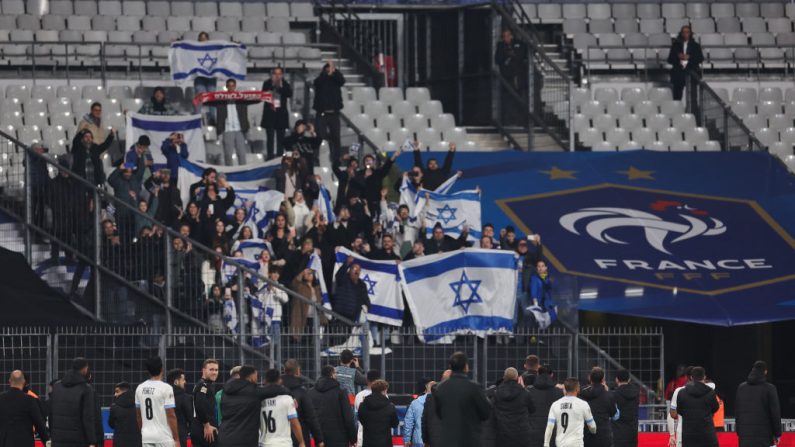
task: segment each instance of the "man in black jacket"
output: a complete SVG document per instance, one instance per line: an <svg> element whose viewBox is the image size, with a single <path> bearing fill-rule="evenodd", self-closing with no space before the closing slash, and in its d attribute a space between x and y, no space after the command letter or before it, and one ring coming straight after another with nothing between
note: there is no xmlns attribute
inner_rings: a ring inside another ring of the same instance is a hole
<svg viewBox="0 0 795 447"><path fill-rule="evenodd" d="M396 409L387 396L388 384L385 380L375 380L370 387L372 392L369 396L365 397L362 403L359 407L358 418L363 428L363 446L372 447L393 447L391 430L398 427L399 423Z"/></svg>
<svg viewBox="0 0 795 447"><path fill-rule="evenodd" d="M358 264L354 263L355 259L350 255L345 263L339 270L336 275L336 290L332 302L332 309L336 312L353 321L358 321L363 306L369 308L370 302L366 284L359 279L361 268Z"/></svg>
<svg viewBox="0 0 795 447"><path fill-rule="evenodd" d="M321 370L321 375L314 387L308 392L319 420L324 439L325 447L348 447L357 441L357 436L354 421L353 410L346 393L336 379L335 367L326 364Z"/></svg>
<svg viewBox="0 0 795 447"><path fill-rule="evenodd" d="M185 371L181 369L172 369L167 373L166 380L169 385L171 385L174 392L175 404L176 406L175 411L176 415L180 441L180 446L187 446L187 441L191 423L193 416L193 401L192 396L185 391L186 383Z"/></svg>
<svg viewBox="0 0 795 447"><path fill-rule="evenodd" d="M377 213L380 211L380 196L384 178L388 175L391 168L396 159L401 155L402 151L399 147L391 156L385 160L381 166L377 166L377 161L375 156L371 154L367 154L363 159L364 167L356 173L355 182L362 187L363 198L367 203L370 210Z"/></svg>
<svg viewBox="0 0 795 447"><path fill-rule="evenodd" d="M313 107L316 113L316 123L318 127L319 136L328 142L330 149L330 157L332 163L339 160L341 154L340 149L340 123L339 112L343 108L341 88L345 83L344 75L336 67L333 60L329 59L318 76L313 83L315 93Z"/></svg>
<svg viewBox="0 0 795 447"><path fill-rule="evenodd" d="M549 410L553 403L564 396L563 390L557 387L550 368L546 366L540 366L532 386L527 389L536 410L530 417L530 434L528 438L528 445L532 446L543 445ZM550 445L554 447L555 440L553 435Z"/></svg>
<svg viewBox="0 0 795 447"><path fill-rule="evenodd" d="M746 382L739 385L736 395L735 406L736 429L740 447L767 447L771 445L777 445L781 435L781 411L776 386L767 382L767 364L762 361L755 362Z"/></svg>
<svg viewBox="0 0 795 447"><path fill-rule="evenodd" d="M299 420L301 424L304 442L308 445L310 438L310 434L315 443L319 444L324 442L323 434L315 410L308 393L308 389L311 385L310 381L301 376L301 369L297 360L293 359L288 359L284 365L284 373L282 376L282 383L288 390L297 403L297 411ZM298 447L298 440L293 436L293 443L294 447Z"/></svg>
<svg viewBox="0 0 795 447"><path fill-rule="evenodd" d="M427 396L421 419L422 438L424 443L424 447L439 445L444 445L444 440L442 430L442 422L436 413L435 408L435 403L434 394L438 388L439 384L447 380L452 374L452 370L448 369L443 372L441 379L439 383L434 383L431 387L431 393Z"/></svg>
<svg viewBox="0 0 795 447"><path fill-rule="evenodd" d="M450 143L449 150L445 158L443 166L439 169L438 161L434 158L428 159L427 164L423 169L421 154L419 146L415 144L413 153L414 159L414 166L422 170L422 187L430 191L434 191L447 180L450 176L453 161L456 149L455 143Z"/></svg>
<svg viewBox="0 0 795 447"><path fill-rule="evenodd" d="M30 428L33 427L41 440L46 443L49 438L47 427L38 400L23 391L26 382L23 372L15 369L10 375L9 380L10 389L0 395L0 447L34 447L33 433Z"/></svg>
<svg viewBox="0 0 795 447"><path fill-rule="evenodd" d="M502 383L498 385L494 397L494 409L496 425L496 446L527 446L530 435L530 416L536 412L534 403L530 395L523 386L518 383L519 375L516 368L510 367L505 370Z"/></svg>
<svg viewBox="0 0 795 447"><path fill-rule="evenodd" d="M667 61L672 66L670 74L673 98L675 100L681 100L683 96L683 92L691 73L700 74L700 65L703 60L703 56L700 45L696 41L692 39L692 31L689 25L686 25L681 28L679 35L672 45L669 54ZM693 104L697 105L697 88L691 88L690 93Z"/></svg>
<svg viewBox="0 0 795 447"><path fill-rule="evenodd" d="M532 354L527 356L524 362L523 367L525 372L522 375L522 380L525 387L529 387L533 385L538 374L538 371L540 367L540 360L538 356Z"/></svg>
<svg viewBox="0 0 795 447"><path fill-rule="evenodd" d="M100 144L95 143L92 132L86 128L76 134L72 142L71 150L72 158L72 171L78 176L84 178L94 185L103 185L106 179L103 165L101 159L101 155L108 149L114 138L115 130L110 131L105 141Z"/></svg>
<svg viewBox="0 0 795 447"><path fill-rule="evenodd" d="M111 406L109 415L108 424L113 430L113 443L114 447L136 447L141 446L142 442L141 432L137 424L136 412L134 397L130 384L126 382L121 382L115 386L114 393L114 400Z"/></svg>
<svg viewBox="0 0 795 447"><path fill-rule="evenodd" d="M99 447L102 440L97 438L97 416L98 412L96 394L94 390L88 383L89 371L89 363L85 358L79 357L73 360L71 370L67 372L62 380L54 384L52 393L48 419L52 442L52 447L65 447L80 446Z"/></svg>
<svg viewBox="0 0 795 447"><path fill-rule="evenodd" d="M481 388L475 383L469 380L467 376L469 369L467 355L462 352L456 352L450 358L449 362L452 373L451 378L439 385L434 395L435 401L435 412L442 422L442 432L445 445L461 447L475 447L480 445L481 437L481 423L489 418L491 408Z"/></svg>
<svg viewBox="0 0 795 447"><path fill-rule="evenodd" d="M604 370L598 367L594 367L589 376L589 386L581 390L578 397L584 400L589 404L597 429L595 435L589 431L585 432L584 443L586 447L611 447L613 442L611 423L611 419L617 414L617 410L614 397L607 389Z"/></svg>
<svg viewBox="0 0 795 447"><path fill-rule="evenodd" d="M630 381L630 376L627 370L622 369L617 371L615 380L617 388L612 392L619 412L619 418L612 422L612 426L614 443L614 447L637 447L638 443L638 412L640 387L636 384Z"/></svg>
<svg viewBox="0 0 795 447"><path fill-rule="evenodd" d="M502 32L502 39L497 45L495 53L495 64L498 66L500 73L517 92L521 94L525 88L525 84L524 80L527 73L527 50L526 46L522 41L515 39L510 29L504 29Z"/></svg>
<svg viewBox="0 0 795 447"><path fill-rule="evenodd" d="M714 390L706 382L706 374L703 367L698 366L691 369L692 383L688 384L678 394L676 408L671 407L671 415L675 420L682 416L682 447L717 447L718 443L713 420L714 413L720 408Z"/></svg>
<svg viewBox="0 0 795 447"><path fill-rule="evenodd" d="M240 368L240 378L231 379L223 387L224 392L221 398L221 414L223 422L220 427L218 447L250 447L258 444L262 401L276 396L289 394L288 390L282 386L273 384L268 384L263 387L257 386L258 380L257 370L253 366L245 365Z"/></svg>
<svg viewBox="0 0 795 447"><path fill-rule="evenodd" d="M284 72L282 67L276 67L271 72L271 78L263 82L262 91L270 91L272 95L272 103L264 103L261 121L261 127L266 130L266 140L267 160L271 160L275 156L281 156L284 151L284 142L285 132L289 125L288 107L289 101L293 94L291 85L284 77Z"/></svg>
<svg viewBox="0 0 795 447"><path fill-rule="evenodd" d="M434 226L433 231L430 237L425 237L425 228L420 228L420 238L423 243L425 255L429 255L446 252L453 251L466 246L469 232L468 226L464 226L459 237L455 238L445 235L441 223L437 222Z"/></svg>
<svg viewBox="0 0 795 447"><path fill-rule="evenodd" d="M206 447L212 447L216 446L216 441L218 428L218 424L216 418L216 404L215 399L216 389L215 382L218 378L219 364L217 360L213 359L206 359L203 363L201 380L197 382L193 390L194 410L194 415L190 429L192 445Z"/></svg>

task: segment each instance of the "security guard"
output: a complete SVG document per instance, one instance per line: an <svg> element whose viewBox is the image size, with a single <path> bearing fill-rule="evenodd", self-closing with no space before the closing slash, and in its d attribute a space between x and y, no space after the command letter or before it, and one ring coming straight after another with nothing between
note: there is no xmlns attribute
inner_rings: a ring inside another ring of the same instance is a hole
<svg viewBox="0 0 795 447"><path fill-rule="evenodd" d="M214 359L207 359L203 363L201 380L197 382L193 390L194 402L194 411L195 415L191 427L191 433L192 445L204 447L213 447L217 445L218 437L218 426L215 408L215 381L218 379L219 367L218 361Z"/></svg>

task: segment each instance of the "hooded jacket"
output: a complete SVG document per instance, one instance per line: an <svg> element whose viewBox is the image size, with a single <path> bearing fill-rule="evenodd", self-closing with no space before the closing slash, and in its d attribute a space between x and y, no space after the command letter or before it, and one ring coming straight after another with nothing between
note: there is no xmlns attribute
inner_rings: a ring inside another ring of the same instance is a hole
<svg viewBox="0 0 795 447"><path fill-rule="evenodd" d="M587 402L591 409L597 428L596 434L592 434L589 430L586 429L584 441L586 447L611 447L613 444L613 439L611 425L611 420L616 414L617 410L613 394L609 392L600 384L585 387L580 393L579 397Z"/></svg>
<svg viewBox="0 0 795 447"><path fill-rule="evenodd" d="M136 447L140 446L142 442L141 433L137 425L136 411L133 391L128 391L115 398L110 410L108 425L114 429L113 440L114 447Z"/></svg>
<svg viewBox="0 0 795 447"><path fill-rule="evenodd" d="M535 414L535 406L529 393L518 382L511 380L505 380L497 387L494 396L494 409L496 425L496 438L498 446L529 446L530 430L530 415Z"/></svg>
<svg viewBox="0 0 795 447"><path fill-rule="evenodd" d="M435 393L435 410L442 423L442 433L447 445L461 447L476 446L480 445L481 437L481 424L488 419L491 413L491 408L480 386L469 380L465 374L459 373L453 373L449 379L439 385Z"/></svg>
<svg viewBox="0 0 795 447"><path fill-rule="evenodd" d="M329 64L326 64L317 78L314 79L313 84L315 92L313 104L313 108L318 114L329 111L338 111L343 108L341 88L345 83L345 79L342 73L337 69L330 75L326 70Z"/></svg>
<svg viewBox="0 0 795 447"><path fill-rule="evenodd" d="M435 398L434 394L437 390L438 384L433 386L432 393L426 397L425 404L421 418L421 434L424 444L437 445L444 445L444 440L442 430L442 422L435 410Z"/></svg>
<svg viewBox="0 0 795 447"><path fill-rule="evenodd" d="M172 385L176 405L175 412L176 412L180 443L186 446L187 444L188 435L193 416L193 400L191 395L189 394L182 388Z"/></svg>
<svg viewBox="0 0 795 447"><path fill-rule="evenodd" d="M324 438L316 412L308 393L307 382L301 377L286 375L282 375L283 386L286 387L292 396L298 402L297 412L302 429L303 439L308 443L310 436L314 439L316 444L322 442ZM298 447L297 441L293 436L293 446Z"/></svg>
<svg viewBox="0 0 795 447"><path fill-rule="evenodd" d="M370 303L366 284L360 279L355 283L352 281L348 272L350 267L350 264L343 264L336 275L336 289L332 301L332 309L336 312L354 321L358 321L361 310L361 306L365 305L369 307Z"/></svg>
<svg viewBox="0 0 795 447"><path fill-rule="evenodd" d="M49 424L53 447L84 447L88 445L98 443L96 428L97 424L96 417L98 412L96 406L96 397L94 389L87 383L86 378L77 371L69 371L60 382L56 383L53 388L49 413Z"/></svg>
<svg viewBox="0 0 795 447"><path fill-rule="evenodd" d="M549 374L538 374L535 379L533 385L527 389L536 411L529 417L530 429L530 434L528 438L528 444L534 446L539 445L543 445L545 432L549 410L553 403L564 396L563 391L555 386L555 382ZM554 446L554 435L550 445Z"/></svg>
<svg viewBox="0 0 795 447"><path fill-rule="evenodd" d="M230 380L223 386L223 394L221 398L221 408L222 422L219 434L219 447L249 447L258 445L259 436L260 418L262 401L266 399L289 394L288 390L282 386L269 384L261 387L245 379L239 378Z"/></svg>
<svg viewBox="0 0 795 447"><path fill-rule="evenodd" d="M619 416L618 420L612 422L612 427L614 443L616 447L623 446L637 446L638 440L638 412L640 388L637 384L630 382L619 386L612 392L619 411Z"/></svg>
<svg viewBox="0 0 795 447"><path fill-rule="evenodd" d="M687 385L678 393L676 412L683 418L682 433L682 446L698 446L703 447L718 446L713 420L713 414L718 410L719 406L714 390L706 384L701 382L695 382Z"/></svg>
<svg viewBox="0 0 795 447"><path fill-rule="evenodd" d="M31 429L32 425L42 441L46 442L49 438L46 424L41 409L39 399L33 397L22 390L15 388L11 388L0 395L0 447L34 447L33 433Z"/></svg>
<svg viewBox="0 0 795 447"><path fill-rule="evenodd" d="M371 394L365 398L359 407L358 418L363 427L363 446L370 447L392 447L392 441L391 428L398 428L399 422L395 406L391 403L387 397L382 394Z"/></svg>
<svg viewBox="0 0 795 447"><path fill-rule="evenodd" d="M311 399L321 427L326 447L347 447L352 443L356 443L357 435L354 420L353 411L345 391L343 391L338 381L327 377L321 377L308 393Z"/></svg>
<svg viewBox="0 0 795 447"><path fill-rule="evenodd" d="M747 381L739 385L736 395L735 406L736 429L741 446L767 446L772 445L772 440L781 436L781 415L778 394L775 386L767 382L763 371L753 369L749 375Z"/></svg>

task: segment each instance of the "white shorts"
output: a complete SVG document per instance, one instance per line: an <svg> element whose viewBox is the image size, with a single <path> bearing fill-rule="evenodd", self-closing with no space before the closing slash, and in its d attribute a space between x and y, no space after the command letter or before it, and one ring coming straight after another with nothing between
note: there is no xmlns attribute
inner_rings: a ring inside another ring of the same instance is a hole
<svg viewBox="0 0 795 447"><path fill-rule="evenodd" d="M175 442L172 441L165 443L144 443L143 442L142 447L174 447L174 443ZM181 447L185 447L187 446L183 446Z"/></svg>

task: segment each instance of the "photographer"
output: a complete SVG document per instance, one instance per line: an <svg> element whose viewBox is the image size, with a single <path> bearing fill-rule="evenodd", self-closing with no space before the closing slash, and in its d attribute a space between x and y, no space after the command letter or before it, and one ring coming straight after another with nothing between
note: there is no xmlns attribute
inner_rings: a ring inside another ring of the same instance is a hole
<svg viewBox="0 0 795 447"><path fill-rule="evenodd" d="M272 95L272 103L264 103L261 123L261 127L266 129L266 138L267 160L271 160L276 156L281 156L287 146L285 143L285 131L289 127L288 104L293 92L289 83L284 77L284 70L280 67L275 67L271 73L271 78L264 82L262 87L262 91L270 91Z"/></svg>
<svg viewBox="0 0 795 447"><path fill-rule="evenodd" d="M180 165L180 157L187 160L189 156L189 152L182 133L173 133L161 143L161 152L166 159L166 165L170 172L174 183L176 184L178 180L179 169Z"/></svg>
<svg viewBox="0 0 795 447"><path fill-rule="evenodd" d="M322 142L321 138L317 136L315 128L312 123L308 123L304 120L298 120L294 126L293 133L284 140L284 146L285 150L300 154L300 157L304 159L306 167L311 171L311 167L318 165L318 155L320 146Z"/></svg>

